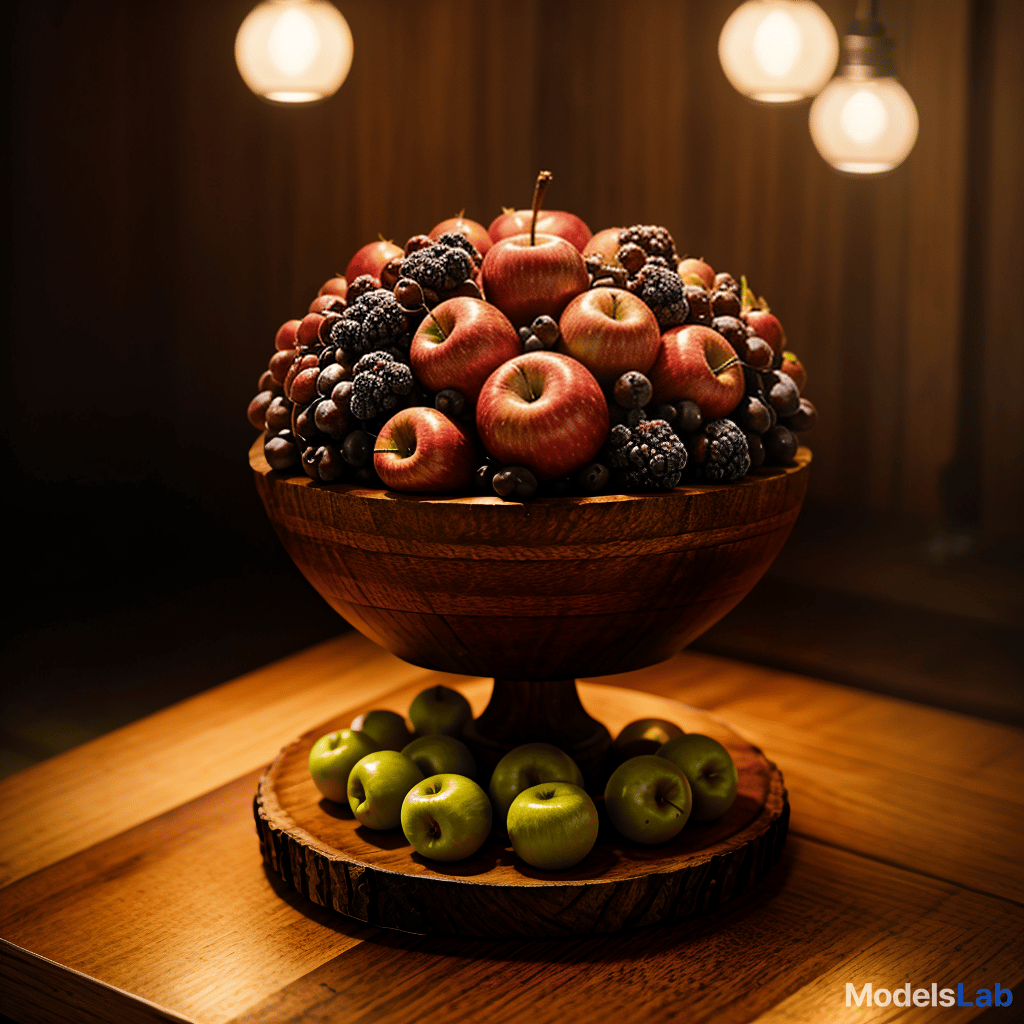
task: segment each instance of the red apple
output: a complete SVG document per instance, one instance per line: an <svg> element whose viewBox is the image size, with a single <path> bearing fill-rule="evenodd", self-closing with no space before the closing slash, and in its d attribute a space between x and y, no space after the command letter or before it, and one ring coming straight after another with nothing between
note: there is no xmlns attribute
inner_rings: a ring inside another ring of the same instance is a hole
<svg viewBox="0 0 1024 1024"><path fill-rule="evenodd" d="M583 249L583 256L600 255L605 264L613 264L619 247L619 236L623 228L612 227L603 229L592 236Z"/></svg>
<svg viewBox="0 0 1024 1024"><path fill-rule="evenodd" d="M443 234L451 232L457 232L465 236L474 246L482 257L492 247L493 241L484 226L478 222L465 218L461 214L457 217L446 219L435 226L429 233L429 237L435 241Z"/></svg>
<svg viewBox="0 0 1024 1024"><path fill-rule="evenodd" d="M404 254L403 249L390 241L380 240L368 244L360 248L353 256L348 265L344 276L350 282L361 275L368 274L373 277L379 279L383 268L391 259Z"/></svg>
<svg viewBox="0 0 1024 1024"><path fill-rule="evenodd" d="M648 375L653 388L651 406L688 400L697 404L705 421L725 416L733 410L744 395L744 379L742 365L726 339L709 327L697 325L672 327L662 335L659 353Z"/></svg>
<svg viewBox="0 0 1024 1024"><path fill-rule="evenodd" d="M385 423L377 437L374 448L374 468L387 487L397 491L439 493L463 491L470 489L477 460L473 442L465 429L435 408L423 406L413 406L401 410Z"/></svg>
<svg viewBox="0 0 1024 1024"><path fill-rule="evenodd" d="M747 325L753 328L758 336L764 339L772 348L777 358L781 359L783 352L786 348L786 337L780 321L772 313L762 309L748 309L742 316Z"/></svg>
<svg viewBox="0 0 1024 1024"><path fill-rule="evenodd" d="M537 234L533 245L530 234L521 234L496 242L484 258L480 272L480 282L488 301L498 307L516 327L529 325L537 316L547 315L557 320L570 301L589 287L590 280L583 258L574 246L564 239L550 234Z"/></svg>
<svg viewBox="0 0 1024 1024"><path fill-rule="evenodd" d="M318 291L317 296L332 295L344 298L347 292L348 282L345 276L341 275L337 275L325 281Z"/></svg>
<svg viewBox="0 0 1024 1024"><path fill-rule="evenodd" d="M497 367L521 353L522 345L516 330L506 316L495 306L479 299L464 296L452 298L438 305L421 323L412 340L410 348L410 364L418 381L432 392L452 387L461 393L470 405L475 402L484 382Z"/></svg>
<svg viewBox="0 0 1024 1024"><path fill-rule="evenodd" d="M537 219L536 231L561 237L573 244L581 253L593 235L582 219L572 213L554 210L539 211ZM493 220L487 230L490 239L495 242L521 234L529 232L533 213L532 209L506 210Z"/></svg>
<svg viewBox="0 0 1024 1024"><path fill-rule="evenodd" d="M554 480L584 467L597 456L609 432L609 411L599 383L585 366L568 356L548 351L532 351L510 360L494 371L484 384L477 402L476 421L480 436L488 452L502 463L526 466L540 480Z"/></svg>
<svg viewBox="0 0 1024 1024"><path fill-rule="evenodd" d="M607 287L588 289L571 301L563 313L559 324L561 337L557 350L572 356L589 369L602 387L610 387L628 369L646 373L653 364L661 344L660 328L653 313L640 298L623 289Z"/></svg>
<svg viewBox="0 0 1024 1024"><path fill-rule="evenodd" d="M709 291L713 290L715 275L714 269L702 259L688 257L681 260L678 264L678 272L685 284L699 284Z"/></svg>

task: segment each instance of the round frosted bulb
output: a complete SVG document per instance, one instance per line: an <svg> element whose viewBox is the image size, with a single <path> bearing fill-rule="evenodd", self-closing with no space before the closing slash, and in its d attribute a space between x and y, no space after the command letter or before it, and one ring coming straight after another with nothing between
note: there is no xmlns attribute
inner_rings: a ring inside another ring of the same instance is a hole
<svg viewBox="0 0 1024 1024"><path fill-rule="evenodd" d="M918 130L918 116L913 100L895 78L866 79L838 76L815 98L810 110L809 123L812 139L821 156L836 169L851 174L881 173L895 168L908 156L916 141Z"/></svg>
<svg viewBox="0 0 1024 1024"><path fill-rule="evenodd" d="M308 14L300 9L291 8L281 12L275 21L268 37L268 52L273 66L284 75L294 78L308 71L320 50L320 38L315 24Z"/></svg>
<svg viewBox="0 0 1024 1024"><path fill-rule="evenodd" d="M755 58L762 71L774 78L782 78L792 71L801 51L802 43L799 27L787 11L776 10L766 16L755 31L753 45Z"/></svg>
<svg viewBox="0 0 1024 1024"><path fill-rule="evenodd" d="M866 89L859 89L846 100L840 111L840 127L849 140L860 145L869 145L878 141L884 133L888 123L888 117L884 104L874 93Z"/></svg>
<svg viewBox="0 0 1024 1024"><path fill-rule="evenodd" d="M335 93L348 74L353 54L352 36L347 22L338 10L325 0L268 0L252 10L242 23L235 40L235 57L239 72L249 88L259 96L276 103L301 103L319 100Z"/></svg>
<svg viewBox="0 0 1024 1024"><path fill-rule="evenodd" d="M814 95L826 84L834 71L839 53L839 42L834 26L823 10L810 0L748 0L732 13L722 30L719 40L719 58L726 76L737 91L759 102L792 102Z"/></svg>

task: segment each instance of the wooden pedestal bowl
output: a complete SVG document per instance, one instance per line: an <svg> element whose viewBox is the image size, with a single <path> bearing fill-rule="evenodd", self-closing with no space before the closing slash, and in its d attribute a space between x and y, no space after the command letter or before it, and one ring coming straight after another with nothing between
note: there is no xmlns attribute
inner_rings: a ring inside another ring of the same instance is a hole
<svg viewBox="0 0 1024 1024"><path fill-rule="evenodd" d="M797 517L806 489L810 452L802 447L793 466L761 470L732 485L677 488L670 493L539 499L521 505L490 497L424 497L347 485L325 485L270 470L259 439L250 450L250 461L266 511L291 558L322 597L360 632L407 662L434 670L495 678L490 699L465 734L485 773L513 746L537 740L555 744L574 756L591 788L599 788L611 740L607 726L583 709L575 679L629 671L669 659L733 608L760 579L782 547ZM757 788L766 801L776 791L776 805L755 841L777 828L788 810L778 772L753 748L744 750L757 764ZM496 921L485 912L449 928L415 914L401 921L425 920L423 928L471 934L524 934L506 912ZM258 819L267 824L270 806L285 816L270 822L272 833L289 836L288 812L270 788L283 769L276 761L257 796ZM295 851L274 868L315 900L320 889L295 868ZM641 874L673 876L656 851L636 858ZM267 860L275 864L287 851L262 832ZM448 873L417 868L416 878L463 879L466 872ZM542 932L534 919L528 934L565 934L564 920ZM589 930L584 916L572 915L570 931ZM332 857L330 845L308 855ZM367 869L365 849L352 861ZM321 730L301 742L306 752ZM627 714L616 728L645 714ZM394 873L391 861L379 869ZM665 905L662 916L677 916Z"/></svg>

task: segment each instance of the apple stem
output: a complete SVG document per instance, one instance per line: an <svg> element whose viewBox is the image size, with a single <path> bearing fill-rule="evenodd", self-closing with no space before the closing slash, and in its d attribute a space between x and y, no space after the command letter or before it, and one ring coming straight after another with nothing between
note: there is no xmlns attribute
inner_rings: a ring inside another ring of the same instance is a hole
<svg viewBox="0 0 1024 1024"><path fill-rule="evenodd" d="M530 401L536 401L538 397L534 392L534 391L528 377L522 367L517 364L516 369L520 374L525 382L530 394Z"/></svg>
<svg viewBox="0 0 1024 1024"><path fill-rule="evenodd" d="M713 370L713 374L717 376L724 372L725 370L741 361L738 356L733 356L725 361L725 362Z"/></svg>
<svg viewBox="0 0 1024 1024"><path fill-rule="evenodd" d="M553 177L550 171L542 170L538 175L535 186L532 205L532 213L530 235L530 245L535 246L536 224L539 212L547 189L551 182Z"/></svg>
<svg viewBox="0 0 1024 1024"><path fill-rule="evenodd" d="M684 813L683 809L678 806L671 801L666 800L665 802L674 807L680 814Z"/></svg>
<svg viewBox="0 0 1024 1024"><path fill-rule="evenodd" d="M423 308L428 314L440 333L442 337L446 340L448 336L440 323L433 314L432 310L427 307L424 302Z"/></svg>

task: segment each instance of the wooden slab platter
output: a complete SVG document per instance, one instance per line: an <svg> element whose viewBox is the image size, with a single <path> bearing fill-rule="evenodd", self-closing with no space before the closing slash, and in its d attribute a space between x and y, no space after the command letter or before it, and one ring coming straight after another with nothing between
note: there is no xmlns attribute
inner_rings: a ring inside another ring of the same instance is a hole
<svg viewBox="0 0 1024 1024"><path fill-rule="evenodd" d="M578 688L584 708L615 735L631 720L653 717L675 721L682 729L714 736L730 750L739 772L739 796L730 811L715 823L688 824L674 841L652 847L625 842L606 819L598 797L602 827L594 850L574 868L560 872L537 871L519 860L508 843L494 834L472 858L451 865L432 862L415 853L400 830L375 832L360 825L347 809L320 798L306 767L310 748L321 735L350 725L352 713L318 726L284 748L262 778L253 804L266 868L311 901L368 924L413 932L496 938L565 936L601 932L702 915L740 896L764 876L781 855L790 811L781 773L763 754L712 716L670 700L625 688L580 682ZM489 700L491 683L484 680L458 684L478 716ZM406 694L384 705L404 715L409 705Z"/></svg>

